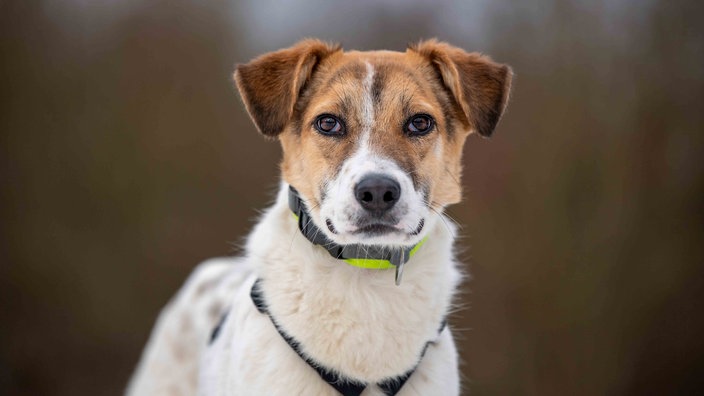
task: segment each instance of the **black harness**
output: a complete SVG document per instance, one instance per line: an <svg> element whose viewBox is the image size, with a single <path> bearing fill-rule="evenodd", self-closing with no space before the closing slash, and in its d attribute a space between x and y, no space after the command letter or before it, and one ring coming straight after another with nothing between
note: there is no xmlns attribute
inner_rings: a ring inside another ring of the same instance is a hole
<svg viewBox="0 0 704 396"><path fill-rule="evenodd" d="M343 396L359 396L366 388L369 385L365 382L345 377L324 366L318 362L307 356L301 350L300 343L282 329L269 312L260 285L259 278L254 284L250 293L252 301L260 313L267 315L278 332L285 341L309 366L315 370L322 379L335 389ZM415 367L403 374L376 384L383 392L387 396L392 396L396 395L417 368L420 358ZM429 345L434 343L429 340L422 349L420 359L424 356ZM440 334L446 326L444 319L439 329Z"/></svg>

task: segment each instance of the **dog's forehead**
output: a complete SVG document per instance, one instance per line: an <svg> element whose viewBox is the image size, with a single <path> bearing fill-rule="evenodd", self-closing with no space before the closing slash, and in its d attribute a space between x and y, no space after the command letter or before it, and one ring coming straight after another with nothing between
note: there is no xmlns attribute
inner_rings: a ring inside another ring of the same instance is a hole
<svg viewBox="0 0 704 396"><path fill-rule="evenodd" d="M370 51L366 52L350 51L338 55L326 60L320 69L320 73L314 88L315 93L311 103L314 111L332 105L340 106L342 112L361 111L361 102L370 98L375 108L392 104L404 107L401 112L408 113L413 107L416 112L429 111L439 104L438 87L435 74L432 73L432 67L415 53L405 53L390 51Z"/></svg>
<svg viewBox="0 0 704 396"><path fill-rule="evenodd" d="M363 80L372 75L378 90L380 84L387 83L392 79L412 81L417 88L427 84L427 77L423 75L424 69L420 57L412 53L405 53L390 51L369 51L365 52L355 51L341 53L341 56L331 58L328 67L329 72L328 83L349 81L350 79Z"/></svg>

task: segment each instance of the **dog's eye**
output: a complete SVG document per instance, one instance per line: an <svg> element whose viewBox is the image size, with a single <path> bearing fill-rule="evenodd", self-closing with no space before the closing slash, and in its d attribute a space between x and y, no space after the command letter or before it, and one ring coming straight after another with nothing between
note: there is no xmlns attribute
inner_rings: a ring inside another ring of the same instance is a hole
<svg viewBox="0 0 704 396"><path fill-rule="evenodd" d="M314 125L315 129L319 132L324 135L337 136L344 134L344 128L342 122L337 118L333 116L329 115L321 115L315 120Z"/></svg>
<svg viewBox="0 0 704 396"><path fill-rule="evenodd" d="M422 136L428 133L433 129L434 123L433 118L428 115L423 114L419 114L412 117L406 124L404 129L407 134L411 136Z"/></svg>

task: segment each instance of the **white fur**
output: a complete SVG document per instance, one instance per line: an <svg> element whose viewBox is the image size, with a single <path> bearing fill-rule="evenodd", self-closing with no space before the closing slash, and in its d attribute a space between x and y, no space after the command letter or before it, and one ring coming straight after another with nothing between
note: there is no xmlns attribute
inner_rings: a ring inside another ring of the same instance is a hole
<svg viewBox="0 0 704 396"><path fill-rule="evenodd" d="M450 308L452 294L461 278L452 255L454 228L446 221L433 221L427 227L430 237L406 266L402 285L395 287L393 270L370 270L353 267L333 258L321 248L313 245L300 234L294 218L287 205L287 185L283 184L276 202L264 215L249 238L245 257L239 260L223 259L202 264L170 305L162 313L127 393L131 396L190 395L197 393L202 396L261 395L337 395L336 391L321 379L291 348L276 331L269 318L256 310L249 296L251 286L258 277L271 313L284 330L300 342L302 350L317 361L346 375L373 383L402 374L414 366L425 343L433 340L417 369L398 395L459 395L459 383L456 350L448 327L438 336L438 327ZM211 331L217 321L208 310L221 303L229 306L227 320L214 344L206 345ZM177 365L173 356L173 349L190 345L189 364ZM180 331L184 322L198 323L182 340ZM197 297L196 291L214 278L221 279L210 286L206 294ZM368 386L363 396L382 395L375 386Z"/></svg>
<svg viewBox="0 0 704 396"><path fill-rule="evenodd" d="M372 94L372 89L375 71L373 67L369 62L365 62L367 73L363 82L363 93L362 112L361 116L363 121L361 137L361 145L364 146L368 145L368 140L374 125L375 118L374 105Z"/></svg>

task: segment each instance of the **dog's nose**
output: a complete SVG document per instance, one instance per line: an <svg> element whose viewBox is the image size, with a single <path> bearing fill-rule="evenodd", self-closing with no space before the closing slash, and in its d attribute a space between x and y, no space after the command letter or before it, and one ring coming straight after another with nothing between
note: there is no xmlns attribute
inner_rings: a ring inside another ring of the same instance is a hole
<svg viewBox="0 0 704 396"><path fill-rule="evenodd" d="M384 175L376 174L366 175L355 187L355 197L362 207L370 211L383 212L388 210L393 207L400 197L401 191L399 183L392 178Z"/></svg>

